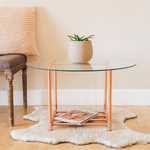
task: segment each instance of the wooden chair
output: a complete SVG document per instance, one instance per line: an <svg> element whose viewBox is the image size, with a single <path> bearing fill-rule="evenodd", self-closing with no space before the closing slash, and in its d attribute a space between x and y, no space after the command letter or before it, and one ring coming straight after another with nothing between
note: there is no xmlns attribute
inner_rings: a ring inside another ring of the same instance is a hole
<svg viewBox="0 0 150 150"><path fill-rule="evenodd" d="M0 55L0 76L6 76L7 82L7 91L8 95L9 111L9 122L10 126L14 126L14 117L13 100L13 82L14 74L18 72L20 70L22 70L22 74L23 88L23 105L25 110L27 107L27 66L26 68L27 57L25 55L19 54L6 54L4 55Z"/></svg>

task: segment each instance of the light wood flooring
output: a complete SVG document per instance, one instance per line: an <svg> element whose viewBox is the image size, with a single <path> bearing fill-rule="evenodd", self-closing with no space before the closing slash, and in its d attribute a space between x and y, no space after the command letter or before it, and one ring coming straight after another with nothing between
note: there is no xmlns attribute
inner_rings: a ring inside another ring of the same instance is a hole
<svg viewBox="0 0 150 150"><path fill-rule="evenodd" d="M104 145L96 144L91 144L82 146L78 146L73 144L67 143L63 143L55 145L46 144L42 143L34 142L29 142L15 141L10 138L9 134L12 130L16 129L27 128L35 124L35 123L25 120L22 119L22 116L28 114L32 112L34 106L28 106L27 110L24 110L22 106L15 106L14 110L15 112L15 126L13 127L9 127L8 120L8 107L6 106L0 106L0 150L113 150L113 148L109 148ZM138 117L134 119L127 120L125 123L129 128L135 131L144 133L149 134L150 134L150 106L117 106L115 107L125 108L129 109L129 110L138 115ZM148 145L134 145L130 147L124 148L121 149L128 150L150 150L150 144L146 144Z"/></svg>

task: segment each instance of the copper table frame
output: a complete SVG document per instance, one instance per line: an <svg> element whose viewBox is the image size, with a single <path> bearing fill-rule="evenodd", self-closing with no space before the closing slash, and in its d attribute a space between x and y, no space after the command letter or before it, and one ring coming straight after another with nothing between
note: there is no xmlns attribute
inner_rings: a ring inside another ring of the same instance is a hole
<svg viewBox="0 0 150 150"><path fill-rule="evenodd" d="M86 122L81 125L78 126L107 126L108 128L107 132L108 131L111 131L111 114L112 96L112 70L109 69L105 71L105 79L104 96L104 111L94 111L100 113L95 117L102 117L106 119L95 119L95 118L88 120L91 121L104 121L107 123L90 123ZM61 115L60 113L65 113L68 111L58 111L57 108L57 71L52 71L48 70L48 98L49 102L48 106L49 110L49 131L53 131L52 125L75 125L77 124L69 123L62 123L64 122L59 123L55 123L55 117ZM55 102L55 109L53 113L52 115L52 93L51 80L52 82L51 76L51 72L54 72L54 84ZM109 86L108 90L109 94L108 99L108 112L107 109L107 82L108 84L107 77L109 72Z"/></svg>

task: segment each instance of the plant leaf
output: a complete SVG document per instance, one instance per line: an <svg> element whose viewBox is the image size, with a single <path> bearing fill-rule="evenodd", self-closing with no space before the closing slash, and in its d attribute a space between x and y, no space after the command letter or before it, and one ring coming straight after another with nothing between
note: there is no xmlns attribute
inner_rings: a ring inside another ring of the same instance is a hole
<svg viewBox="0 0 150 150"><path fill-rule="evenodd" d="M86 38L90 39L88 38L93 38L94 35L91 35Z"/></svg>
<svg viewBox="0 0 150 150"><path fill-rule="evenodd" d="M76 39L72 36L70 35L66 35L71 39L72 42L74 40L72 39Z"/></svg>
<svg viewBox="0 0 150 150"><path fill-rule="evenodd" d="M80 39L78 35L75 37L77 37L77 41L80 41Z"/></svg>
<svg viewBox="0 0 150 150"><path fill-rule="evenodd" d="M84 41L88 41L88 38L84 38Z"/></svg>
<svg viewBox="0 0 150 150"><path fill-rule="evenodd" d="M81 40L83 41L88 41L89 38L93 38L94 35L91 35L85 38Z"/></svg>
<svg viewBox="0 0 150 150"><path fill-rule="evenodd" d="M66 35L71 39L71 41L75 40L76 41L88 41L90 39L88 38L93 38L94 36L95 35L91 35L87 37L83 36L80 38L78 35L74 34L74 37L70 35Z"/></svg>
<svg viewBox="0 0 150 150"><path fill-rule="evenodd" d="M75 40L76 41L78 41L78 38L76 34L74 34Z"/></svg>
<svg viewBox="0 0 150 150"><path fill-rule="evenodd" d="M84 36L83 35L80 39L82 42L83 37L86 37Z"/></svg>
<svg viewBox="0 0 150 150"><path fill-rule="evenodd" d="M74 34L75 42L76 40L76 34Z"/></svg>

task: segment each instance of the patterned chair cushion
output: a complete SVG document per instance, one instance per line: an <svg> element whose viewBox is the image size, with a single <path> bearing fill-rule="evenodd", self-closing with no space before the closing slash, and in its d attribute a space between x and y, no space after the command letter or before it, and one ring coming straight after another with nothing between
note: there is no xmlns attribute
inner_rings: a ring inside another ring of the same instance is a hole
<svg viewBox="0 0 150 150"><path fill-rule="evenodd" d="M35 12L36 8L34 7L0 7L0 54L7 54L18 53L32 56L36 56L40 54L39 53L37 49L35 37Z"/></svg>

